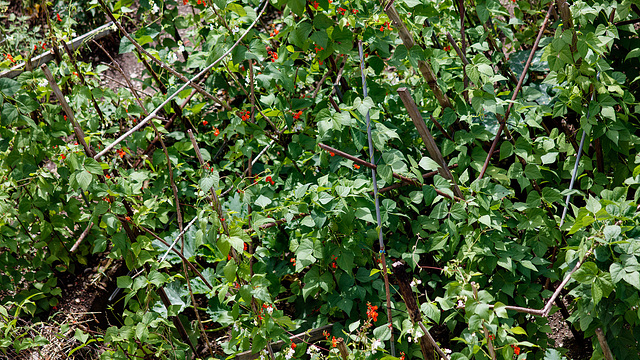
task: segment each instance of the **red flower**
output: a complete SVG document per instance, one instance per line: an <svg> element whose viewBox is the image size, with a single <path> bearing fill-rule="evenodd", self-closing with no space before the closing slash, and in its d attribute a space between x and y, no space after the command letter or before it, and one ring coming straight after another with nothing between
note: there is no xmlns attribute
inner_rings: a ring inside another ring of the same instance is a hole
<svg viewBox="0 0 640 360"><path fill-rule="evenodd" d="M401 355L400 360L405 360L405 353L403 352L401 352Z"/></svg>
<svg viewBox="0 0 640 360"><path fill-rule="evenodd" d="M279 30L275 29L274 30L274 31L270 33L271 37L273 37L279 34Z"/></svg>
<svg viewBox="0 0 640 360"><path fill-rule="evenodd" d="M130 221L131 221L131 219L128 215L127 217L126 215L125 220Z"/></svg>
<svg viewBox="0 0 640 360"><path fill-rule="evenodd" d="M244 251L247 251L248 247L247 243L244 243Z"/></svg>
<svg viewBox="0 0 640 360"><path fill-rule="evenodd" d="M242 114L241 119L242 117L242 121L244 121L249 120L251 116L250 115L250 111L248 111L242 112L241 110L240 114Z"/></svg>
<svg viewBox="0 0 640 360"><path fill-rule="evenodd" d="M294 349L298 346L296 344L292 342L291 345L291 349Z"/></svg>
<svg viewBox="0 0 640 360"><path fill-rule="evenodd" d="M356 9L352 9L352 13L354 14L358 14L356 13L360 12Z"/></svg>
<svg viewBox="0 0 640 360"><path fill-rule="evenodd" d="M126 153L122 149L118 149L120 150L117 150L117 152L121 159L122 158L123 158Z"/></svg>
<svg viewBox="0 0 640 360"><path fill-rule="evenodd" d="M376 322L377 320L378 314L377 312L378 306L372 305L369 303L367 303L367 308L368 306L367 312L366 312L369 319L373 320L373 322Z"/></svg>
<svg viewBox="0 0 640 360"><path fill-rule="evenodd" d="M42 45L42 49L46 49L46 43L45 41Z"/></svg>
<svg viewBox="0 0 640 360"><path fill-rule="evenodd" d="M359 169L360 167L361 166L357 164L353 164L354 169Z"/></svg>
<svg viewBox="0 0 640 360"><path fill-rule="evenodd" d="M67 115L64 115L64 120L67 121Z"/></svg>
<svg viewBox="0 0 640 360"><path fill-rule="evenodd" d="M339 7L337 11L338 12L342 15L345 15L345 13L347 9L340 7Z"/></svg>
<svg viewBox="0 0 640 360"><path fill-rule="evenodd" d="M219 129L215 128L214 135L215 136L217 137L220 133Z"/></svg>
<svg viewBox="0 0 640 360"><path fill-rule="evenodd" d="M208 125L208 121L204 120L203 123L204 126Z"/></svg>
<svg viewBox="0 0 640 360"><path fill-rule="evenodd" d="M221 219L220 217L220 221L223 222L225 221L225 218L222 217ZM213 169L212 168L212 170L213 170Z"/></svg>
<svg viewBox="0 0 640 360"><path fill-rule="evenodd" d="M296 267L296 259L292 257L290 260L290 261L294 267L295 265Z"/></svg>
<svg viewBox="0 0 640 360"><path fill-rule="evenodd" d="M61 18L58 12L56 15L58 21L61 22L62 22Z"/></svg>
<svg viewBox="0 0 640 360"><path fill-rule="evenodd" d="M333 336L332 343L332 347L336 347L337 345L337 338L336 340L335 336Z"/></svg>
<svg viewBox="0 0 640 360"><path fill-rule="evenodd" d="M265 179L265 181L269 183L273 181L271 176L267 176Z"/></svg>
<svg viewBox="0 0 640 360"><path fill-rule="evenodd" d="M333 157L335 156L335 153L334 152L330 152L330 156Z"/></svg>
<svg viewBox="0 0 640 360"><path fill-rule="evenodd" d="M302 111L301 110L299 111L298 112L293 114L293 118L297 120L298 119L299 119L302 114Z"/></svg>
<svg viewBox="0 0 640 360"><path fill-rule="evenodd" d="M13 59L13 58L11 54L5 54L5 58L9 60L13 63L17 62Z"/></svg>
<svg viewBox="0 0 640 360"><path fill-rule="evenodd" d="M384 26L381 26L380 29L381 32L385 31L384 30Z"/></svg>
<svg viewBox="0 0 640 360"><path fill-rule="evenodd" d="M61 154L60 156L62 160L66 159L66 155L65 154Z"/></svg>
<svg viewBox="0 0 640 360"><path fill-rule="evenodd" d="M442 49L445 51L450 51L451 50L451 46L446 46Z"/></svg>
<svg viewBox="0 0 640 360"><path fill-rule="evenodd" d="M183 5L187 5L188 4L188 0L183 0Z"/></svg>
<svg viewBox="0 0 640 360"><path fill-rule="evenodd" d="M513 347L515 355L519 355L521 353L521 349L517 346L516 346L514 347Z"/></svg>
<svg viewBox="0 0 640 360"><path fill-rule="evenodd" d="M320 4L316 1L315 0L312 4L312 6L315 7L313 8L317 10L319 5Z"/></svg>
<svg viewBox="0 0 640 360"><path fill-rule="evenodd" d="M323 330L323 334L328 341L329 335L330 337L330 333L329 332L325 330L324 332Z"/></svg>
<svg viewBox="0 0 640 360"><path fill-rule="evenodd" d="M231 260L232 257L230 256L232 255L228 255L228 260Z"/></svg>
<svg viewBox="0 0 640 360"><path fill-rule="evenodd" d="M104 176L108 179L112 178L110 176L110 175L109 176L108 174Z"/></svg>
<svg viewBox="0 0 640 360"><path fill-rule="evenodd" d="M334 262L330 265L335 269L337 268L336 262Z"/></svg>

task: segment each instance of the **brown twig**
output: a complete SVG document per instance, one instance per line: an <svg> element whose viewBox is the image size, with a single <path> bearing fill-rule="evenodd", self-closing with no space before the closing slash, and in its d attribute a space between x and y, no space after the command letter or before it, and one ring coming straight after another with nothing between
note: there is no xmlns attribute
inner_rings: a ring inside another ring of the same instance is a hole
<svg viewBox="0 0 640 360"><path fill-rule="evenodd" d="M84 86L88 86L87 85L86 81L75 60L71 51L68 46L67 42L63 42L61 46L65 51L69 57L73 65L77 75ZM91 101L93 106L100 118L103 124L105 121L104 116L92 92L89 92Z"/></svg>
<svg viewBox="0 0 640 360"><path fill-rule="evenodd" d="M377 169L377 166L375 165L331 147L321 143L319 143L318 146L327 151L332 152L340 156L352 161L361 166L364 166L373 169ZM422 186L422 184L419 180L407 177L396 173L392 173L393 177L400 180L405 183L409 185ZM435 188L436 193L440 195L449 199L453 199L452 198L451 196ZM454 199L458 201L464 201L464 199L454 195L453 198Z"/></svg>
<svg viewBox="0 0 640 360"><path fill-rule="evenodd" d="M614 360L614 358L607 341L605 336L601 328L597 328L595 332L596 332L597 338L600 344L604 356L606 360Z"/></svg>
<svg viewBox="0 0 640 360"><path fill-rule="evenodd" d="M227 110L231 110L230 106L212 95L202 88L197 84L192 82L183 75L149 53L137 43L122 26L119 21L117 21L110 10L106 5L103 0L98 0L98 1L106 14L110 19L118 28L123 34L132 44L135 48L153 61L159 66L186 83L191 82L191 86L204 96L222 106Z"/></svg>
<svg viewBox="0 0 640 360"><path fill-rule="evenodd" d="M396 183L387 187L381 189L377 192L382 193L387 192L404 186L408 184L401 182L400 183ZM423 179L426 179L434 176L439 173L437 172L439 171L431 171L433 172L426 173L422 175ZM454 164L448 167L450 169L458 167L458 164ZM373 193L371 190L369 193L371 196Z"/></svg>
<svg viewBox="0 0 640 360"><path fill-rule="evenodd" d="M496 135L488 153L481 171L478 177L480 180L484 175L490 162L491 155L496 148L497 144L504 129L514 102L523 84L525 77L530 66L544 31L547 25L554 4L553 1L550 5L541 27L532 48L528 59L525 65L515 90L514 91L511 100L505 113L503 121L501 121Z"/></svg>
<svg viewBox="0 0 640 360"><path fill-rule="evenodd" d="M453 192L462 199L463 195L447 165L447 164L434 139L427 127L408 89L403 87L397 90L398 93L406 108L408 113L420 135L431 158L440 166L438 170L441 176L451 181L453 185Z"/></svg>

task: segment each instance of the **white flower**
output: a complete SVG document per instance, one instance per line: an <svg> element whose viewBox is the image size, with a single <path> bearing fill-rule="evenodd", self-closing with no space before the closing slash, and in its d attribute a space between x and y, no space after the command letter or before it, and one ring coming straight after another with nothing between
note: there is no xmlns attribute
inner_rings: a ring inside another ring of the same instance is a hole
<svg viewBox="0 0 640 360"><path fill-rule="evenodd" d="M156 14L158 13L160 9L157 5L158 4L153 3L152 12L152 13Z"/></svg>
<svg viewBox="0 0 640 360"><path fill-rule="evenodd" d="M288 360L292 358L295 352L295 350L291 348L290 347L287 351L287 353L285 355L285 359Z"/></svg>
<svg viewBox="0 0 640 360"><path fill-rule="evenodd" d="M402 262L401 261L397 261L393 263L392 266L395 267L402 265Z"/></svg>
<svg viewBox="0 0 640 360"><path fill-rule="evenodd" d="M447 355L448 355L452 353L452 350L445 348L444 347L443 352Z"/></svg>
<svg viewBox="0 0 640 360"><path fill-rule="evenodd" d="M177 61L177 55L173 52L169 53L169 54L167 59L169 63L175 63L173 62Z"/></svg>
<svg viewBox="0 0 640 360"><path fill-rule="evenodd" d="M377 339L373 339L375 340L372 343L372 354L375 354L377 349L380 347L381 343L381 341Z"/></svg>
<svg viewBox="0 0 640 360"><path fill-rule="evenodd" d="M179 41L178 43L179 47L178 48L178 52L184 52L185 50L184 46L182 42L183 41Z"/></svg>
<svg viewBox="0 0 640 360"><path fill-rule="evenodd" d="M238 26L236 26L231 30L232 32L232 34L236 34L236 33L240 32L240 30Z"/></svg>
<svg viewBox="0 0 640 360"><path fill-rule="evenodd" d="M408 334L413 334L414 329L413 328L409 328L407 331Z"/></svg>
<svg viewBox="0 0 640 360"><path fill-rule="evenodd" d="M273 312L273 308L270 304L266 309L266 311L270 314L274 313Z"/></svg>
<svg viewBox="0 0 640 360"><path fill-rule="evenodd" d="M215 24L211 23L209 25L209 30L212 31L214 30L214 25Z"/></svg>
<svg viewBox="0 0 640 360"><path fill-rule="evenodd" d="M411 287L415 287L423 282L420 280L413 280L410 284Z"/></svg>
<svg viewBox="0 0 640 360"><path fill-rule="evenodd" d="M410 335L407 339L408 342L412 342L412 339Z"/></svg>
<svg viewBox="0 0 640 360"><path fill-rule="evenodd" d="M460 308L464 308L465 305L462 299L459 299L457 303L457 307Z"/></svg>

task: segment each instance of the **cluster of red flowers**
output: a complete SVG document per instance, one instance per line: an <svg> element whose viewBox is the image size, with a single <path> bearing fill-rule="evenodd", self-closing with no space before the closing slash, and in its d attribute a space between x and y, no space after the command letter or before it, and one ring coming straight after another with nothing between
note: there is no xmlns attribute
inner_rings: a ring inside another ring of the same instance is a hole
<svg viewBox="0 0 640 360"><path fill-rule="evenodd" d="M62 20L59 13L57 13L56 16L58 21L61 22L62 22Z"/></svg>
<svg viewBox="0 0 640 360"><path fill-rule="evenodd" d="M316 1L315 0L312 4L312 6L315 7L313 8L317 10L319 5L320 4Z"/></svg>
<svg viewBox="0 0 640 360"><path fill-rule="evenodd" d="M356 170L360 168L360 165L356 164L353 164L354 169L356 169Z"/></svg>
<svg viewBox="0 0 640 360"><path fill-rule="evenodd" d="M401 355L400 360L405 360L405 353L403 352L401 352Z"/></svg>
<svg viewBox="0 0 640 360"><path fill-rule="evenodd" d="M218 128L214 128L214 136L216 136L216 137L220 134L220 130Z"/></svg>
<svg viewBox="0 0 640 360"><path fill-rule="evenodd" d="M354 9L351 10L352 14L357 14L359 11L360 10Z"/></svg>
<svg viewBox="0 0 640 360"><path fill-rule="evenodd" d="M394 30L391 27L389 22L385 22L380 28L380 31L384 31L385 30L385 26L386 26L388 30Z"/></svg>
<svg viewBox="0 0 640 360"><path fill-rule="evenodd" d="M296 344L292 342L291 345L291 349L294 349L298 346Z"/></svg>
<svg viewBox="0 0 640 360"><path fill-rule="evenodd" d="M331 340L332 346L332 347L336 347L337 345L337 340L334 335ZM323 335L325 336L326 340L329 340L330 334L327 330L323 331Z"/></svg>
<svg viewBox="0 0 640 360"><path fill-rule="evenodd" d="M275 29L270 33L271 37L273 37L279 34L279 30Z"/></svg>
<svg viewBox="0 0 640 360"><path fill-rule="evenodd" d="M278 58L278 56L277 52L273 51L268 51L268 53L272 58L272 60L270 61L275 62Z"/></svg>
<svg viewBox="0 0 640 360"><path fill-rule="evenodd" d="M183 0L183 5L187 5L189 1L187 0Z"/></svg>
<svg viewBox="0 0 640 360"><path fill-rule="evenodd" d="M337 11L339 13L342 15L346 15L345 14L347 10L347 9L340 7L339 7Z"/></svg>
<svg viewBox="0 0 640 360"><path fill-rule="evenodd" d="M488 335L490 336L488 336L490 340L494 340L495 339L495 335L491 334Z"/></svg>
<svg viewBox="0 0 640 360"><path fill-rule="evenodd" d="M442 49L445 51L450 51L451 50L451 46L446 46Z"/></svg>
<svg viewBox="0 0 640 360"><path fill-rule="evenodd" d="M331 265L335 270L337 267L336 260L337 262L337 256L333 255L332 254L332 259L333 261Z"/></svg>
<svg viewBox="0 0 640 360"><path fill-rule="evenodd" d="M41 42L39 43L42 48L42 49L46 49L46 42ZM34 45L34 51L37 51L38 47L38 45Z"/></svg>
<svg viewBox="0 0 640 360"><path fill-rule="evenodd" d="M296 260L293 256L290 260L290 261L294 267L295 265L296 267Z"/></svg>
<svg viewBox="0 0 640 360"><path fill-rule="evenodd" d="M121 159L122 158L125 156L126 152L124 150L120 149L118 149L117 152Z"/></svg>
<svg viewBox="0 0 640 360"><path fill-rule="evenodd" d="M265 180L267 183L271 183L272 187L275 183L271 176L267 176L265 179Z"/></svg>
<svg viewBox="0 0 640 360"><path fill-rule="evenodd" d="M372 305L368 301L367 306L367 317L375 322L377 321L378 313L377 311L378 307L379 306Z"/></svg>
<svg viewBox="0 0 640 360"><path fill-rule="evenodd" d="M511 347L513 348L514 352L515 355L519 355L521 352L521 351L520 347L516 346L512 344Z"/></svg>
<svg viewBox="0 0 640 360"><path fill-rule="evenodd" d="M293 114L293 118L297 120L298 119L299 119L302 114L302 112L300 109L298 112L294 112Z"/></svg>
<svg viewBox="0 0 640 360"><path fill-rule="evenodd" d="M241 112L243 111L240 112L242 120L242 121L246 121L249 120L251 116L250 115L250 111Z"/></svg>
<svg viewBox="0 0 640 360"><path fill-rule="evenodd" d="M201 4L206 7L207 6L206 1L202 0L197 0L197 4L199 5Z"/></svg>
<svg viewBox="0 0 640 360"><path fill-rule="evenodd" d="M13 63L17 62L13 59L12 55L7 53L6 55L5 53L5 59L7 59L11 61Z"/></svg>
<svg viewBox="0 0 640 360"><path fill-rule="evenodd" d="M324 50L324 49L323 47L319 47L316 45L315 44L315 49L316 53L317 53L322 50Z"/></svg>

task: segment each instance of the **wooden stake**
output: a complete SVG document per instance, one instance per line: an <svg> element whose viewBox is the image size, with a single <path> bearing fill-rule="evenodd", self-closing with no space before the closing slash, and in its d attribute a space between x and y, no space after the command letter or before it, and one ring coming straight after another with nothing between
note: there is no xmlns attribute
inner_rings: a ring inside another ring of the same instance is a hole
<svg viewBox="0 0 640 360"><path fill-rule="evenodd" d="M453 183L453 190L456 195L462 199L463 195L447 165L447 164L425 123L420 113L418 108L410 94L409 90L403 87L397 90L398 93L405 106L425 145L430 156L440 167L438 170L441 176L449 180Z"/></svg>

